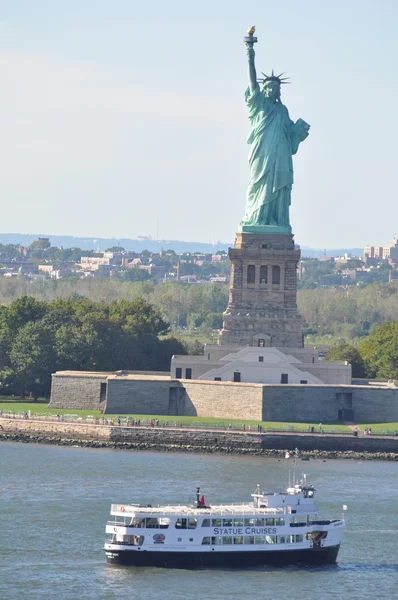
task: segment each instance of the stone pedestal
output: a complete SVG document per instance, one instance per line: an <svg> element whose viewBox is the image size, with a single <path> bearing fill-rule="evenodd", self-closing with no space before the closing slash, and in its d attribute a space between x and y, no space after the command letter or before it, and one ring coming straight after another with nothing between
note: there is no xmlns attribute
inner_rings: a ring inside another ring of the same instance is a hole
<svg viewBox="0 0 398 600"><path fill-rule="evenodd" d="M235 247L228 250L231 263L231 276L228 305L223 317L223 328L219 334L219 345L233 344L255 346L269 346L299 348L303 348L302 323L297 311L296 297L297 293L296 269L300 256L300 250L294 250L293 234L236 233Z"/></svg>

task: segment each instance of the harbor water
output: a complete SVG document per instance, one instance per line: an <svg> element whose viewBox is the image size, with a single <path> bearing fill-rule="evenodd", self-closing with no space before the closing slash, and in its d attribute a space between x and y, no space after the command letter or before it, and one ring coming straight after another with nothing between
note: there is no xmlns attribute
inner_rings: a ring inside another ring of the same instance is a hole
<svg viewBox="0 0 398 600"><path fill-rule="evenodd" d="M217 502L247 501L257 484L270 491L286 488L292 471L292 460L260 457L140 452L10 443L0 443L0 502L2 515L0 554L0 599L5 600L75 600L151 599L195 600L298 597L324 599L391 599L398 595L398 510L397 506L398 462L336 460L303 462L299 467L316 487L319 517L341 517L342 505L347 505L347 524L337 565L315 568L266 568L236 571L229 570L199 571L115 567L106 564L103 549L105 526L112 503L188 503L194 500L196 486L200 485L207 503Z"/></svg>

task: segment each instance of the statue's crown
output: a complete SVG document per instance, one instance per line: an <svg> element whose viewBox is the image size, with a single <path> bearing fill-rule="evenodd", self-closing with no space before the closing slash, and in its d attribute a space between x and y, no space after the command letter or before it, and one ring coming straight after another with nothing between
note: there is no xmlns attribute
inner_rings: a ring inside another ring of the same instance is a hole
<svg viewBox="0 0 398 600"><path fill-rule="evenodd" d="M264 77L263 78L259 78L258 81L264 84L271 81L277 81L280 85L289 83L291 83L286 80L290 78L288 77L283 77L281 76L285 74L283 73L276 75L274 74L274 70L273 69L271 75L268 75L263 72L262 73Z"/></svg>

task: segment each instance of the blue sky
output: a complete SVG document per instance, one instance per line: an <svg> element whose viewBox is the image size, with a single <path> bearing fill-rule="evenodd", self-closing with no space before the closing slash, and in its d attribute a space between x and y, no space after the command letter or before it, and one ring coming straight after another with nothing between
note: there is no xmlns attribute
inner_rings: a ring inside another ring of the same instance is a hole
<svg viewBox="0 0 398 600"><path fill-rule="evenodd" d="M245 48L242 40L248 26L254 23L257 29L256 61L258 70L286 71L293 83L283 88L283 99L293 120L300 117L311 124L311 132L295 159L295 183L292 196L291 221L298 244L321 248L360 246L370 243L385 245L398 234L398 204L392 176L397 170L398 43L396 33L398 3L388 0L336 0L332 3L310 0L277 2L220 0L185 1L83 0L0 0L0 193L2 201L0 232L35 232L96 237L134 237L138 235L197 241L231 241L244 211L248 169L247 161L249 124L243 96L247 81Z"/></svg>

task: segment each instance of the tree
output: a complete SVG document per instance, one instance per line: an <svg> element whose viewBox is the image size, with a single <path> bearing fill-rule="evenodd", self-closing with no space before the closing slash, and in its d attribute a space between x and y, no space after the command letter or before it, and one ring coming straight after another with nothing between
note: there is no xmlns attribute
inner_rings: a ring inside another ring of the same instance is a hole
<svg viewBox="0 0 398 600"><path fill-rule="evenodd" d="M174 336L170 336L159 341L157 351L157 363L156 368L160 371L170 371L170 365L171 359L173 355L184 355L188 353L186 345L175 337Z"/></svg>
<svg viewBox="0 0 398 600"><path fill-rule="evenodd" d="M204 318L202 314L195 313L191 313L187 318L187 328L190 330L196 329L198 327L202 324Z"/></svg>
<svg viewBox="0 0 398 600"><path fill-rule="evenodd" d="M204 344L200 342L196 340L192 343L189 342L185 344L189 355L196 355L203 356L204 350Z"/></svg>
<svg viewBox="0 0 398 600"><path fill-rule="evenodd" d="M346 361L350 363L352 367L352 377L363 377L365 371L364 366L364 362L360 353L356 347L350 344L343 342L344 343L337 344L331 348L326 355L325 359L332 361Z"/></svg>
<svg viewBox="0 0 398 600"><path fill-rule="evenodd" d="M51 373L54 372L56 365L56 354L54 348L54 339L51 331L47 326L40 322L29 322L20 329L13 342L10 354L10 361L14 379L14 386L23 395L28 392L32 393L35 398L48 393L51 383Z"/></svg>
<svg viewBox="0 0 398 600"><path fill-rule="evenodd" d="M222 313L212 312L207 314L204 320L204 325L212 329L221 329L223 320L222 317Z"/></svg>
<svg viewBox="0 0 398 600"><path fill-rule="evenodd" d="M46 250L51 247L51 244L48 238L38 238L40 239L34 241L29 247L29 250L34 251L41 251Z"/></svg>
<svg viewBox="0 0 398 600"><path fill-rule="evenodd" d="M398 321L383 324L377 327L369 337L358 345L358 349L364 362L366 375L369 377L380 379L398 379Z"/></svg>
<svg viewBox="0 0 398 600"><path fill-rule="evenodd" d="M170 326L159 310L142 298L131 300L115 300L108 304L103 301L94 301L76 295L65 299L60 298L53 302L39 302L30 297L24 297L14 302L8 307L0 306L0 385L4 393L24 394L28 392L36 396L49 393L52 373L57 370L87 370L112 371L120 369L133 370L169 370L171 354L185 354L186 350L183 344L174 338L161 339L169 333Z"/></svg>

